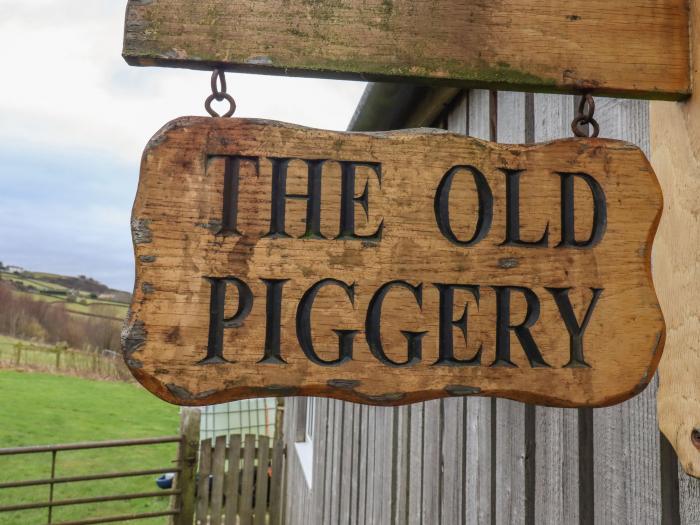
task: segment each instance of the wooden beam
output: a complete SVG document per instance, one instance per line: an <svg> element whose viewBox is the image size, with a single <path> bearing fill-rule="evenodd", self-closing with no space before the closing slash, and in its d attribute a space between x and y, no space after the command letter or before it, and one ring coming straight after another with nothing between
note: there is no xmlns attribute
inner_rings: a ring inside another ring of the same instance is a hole
<svg viewBox="0 0 700 525"><path fill-rule="evenodd" d="M319 0L311 1L263 0L130 0L127 9L123 55L130 65L210 69L216 66L244 72L388 81L426 82L497 89L549 92L570 92L594 88L599 94L677 100L690 94L687 0L571 0L564 2L537 0L497 0L483 3L470 0Z"/></svg>
<svg viewBox="0 0 700 525"><path fill-rule="evenodd" d="M695 96L685 103L653 103L650 108L651 142L651 160L659 176L666 203L654 251L653 273L663 311L668 325L667 347L659 367L659 387L657 400L659 427L673 446L686 473L700 478L700 449L693 444L692 431L700 432L700 318L698 312L700 293L700 280L697 275L700 264L700 180L700 97ZM700 74L700 33L692 37L694 76ZM700 24L700 6L692 2L691 20L695 24Z"/></svg>

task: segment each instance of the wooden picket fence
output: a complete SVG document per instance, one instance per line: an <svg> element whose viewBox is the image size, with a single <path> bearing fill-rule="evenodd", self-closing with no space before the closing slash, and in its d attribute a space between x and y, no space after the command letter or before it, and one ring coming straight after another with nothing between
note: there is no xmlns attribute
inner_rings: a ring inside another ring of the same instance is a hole
<svg viewBox="0 0 700 525"><path fill-rule="evenodd" d="M284 465L284 443L280 438L271 446L270 437L250 435L230 435L217 437L214 443L209 439L202 441L200 447L196 502L196 525L282 525Z"/></svg>

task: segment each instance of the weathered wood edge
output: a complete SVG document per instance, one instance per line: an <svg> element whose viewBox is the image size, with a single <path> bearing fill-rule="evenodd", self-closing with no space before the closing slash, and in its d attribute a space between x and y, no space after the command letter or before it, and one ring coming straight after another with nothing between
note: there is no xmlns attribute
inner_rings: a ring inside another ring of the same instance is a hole
<svg viewBox="0 0 700 525"><path fill-rule="evenodd" d="M467 138L477 143L487 146L492 149L508 150L513 144L505 142L495 142L438 128L422 127L383 131L331 131L285 122L266 119L235 117L229 119L198 116L182 116L169 121L156 132L148 142L142 155L142 164L145 157L150 151L166 140L169 132L185 127L205 124L211 121L244 121L248 123L293 130L320 131L346 136L367 136L382 139L391 139L403 137L430 136L438 135L455 137L463 140ZM628 141L606 138L587 138L563 137L563 138L524 144L516 144L525 151L537 149L556 142L586 143L593 147L599 144L606 144L609 148L639 150L638 146ZM654 171L646 156L645 162L650 171ZM660 194L661 188L656 179L655 184ZM660 214L656 221L660 220Z"/></svg>
<svg viewBox="0 0 700 525"><path fill-rule="evenodd" d="M371 395L356 392L353 385L343 381L323 387L302 388L297 386L273 385L266 387L241 387L198 394L194 394L177 385L166 384L143 372L140 363L130 357L144 345L147 335L143 322L133 320L133 311L130 306L121 335L122 353L126 364L137 381L162 400L180 406L204 406L238 400L267 397L315 396L374 406L400 406L429 400L453 397L472 397L476 396L509 399L537 405L565 408L577 408L581 406L556 397L499 390L483 393L480 388L464 385L449 385L440 390L428 390L417 393L393 392ZM653 180L661 199L659 210L648 231L645 258L646 275L650 289L653 293L662 323L646 372L634 388L585 407L598 408L618 404L640 394L652 381L663 352L667 329L652 277L651 260L654 239L663 213L663 196L658 178L654 175ZM184 116L168 122L149 140L142 156L141 167L150 151L164 142L169 132L175 129L210 122L210 117ZM336 132L340 135L367 135L381 139L404 136L450 135L464 139L464 135L434 128L416 128L402 130L371 132ZM603 143L623 149L631 148L637 150L637 146L629 142L615 139L579 138L565 138L560 140L576 142ZM299 125L262 119L239 119L256 123L301 130L314 129ZM135 251L144 227L132 216L132 243ZM470 139L497 149L506 149L506 145L472 137ZM537 149L555 141L546 141L538 143L521 145L525 149ZM136 261L135 268L136 272L135 287L139 283L140 263ZM644 154L644 161L653 175L654 170Z"/></svg>
<svg viewBox="0 0 700 525"><path fill-rule="evenodd" d="M669 348L659 365L659 387L657 395L657 415L660 429L674 449L681 467L687 475L700 479L700 449L692 440L692 431L700 432L700 351L698 345L698 289L697 271L700 254L698 247L698 181L700 130L697 123L700 115L700 101L697 94L684 104L651 103L650 108L650 131L651 159L659 173L658 177L672 205L665 217L660 229L654 270L662 286L660 301L667 309L669 321ZM690 1L691 41L691 71L696 82L700 73L700 4Z"/></svg>
<svg viewBox="0 0 700 525"><path fill-rule="evenodd" d="M164 57L140 57L122 55L128 66L145 67L162 67L203 71L223 70L227 72L259 75L301 77L305 78L373 82L418 84L433 87L451 87L461 89L479 89L554 94L577 94L588 92L601 97L641 99L649 100L681 101L691 97L691 89L677 92L665 92L649 90L616 89L610 88L595 88L573 85L557 85L532 82L487 81L476 79L443 79L424 77L410 77L364 73L344 73L327 70L314 70L290 68L283 68L261 65L235 65L214 61L196 61Z"/></svg>
<svg viewBox="0 0 700 525"><path fill-rule="evenodd" d="M153 0L128 0L125 8L122 53L122 57L129 66L138 67L161 67L207 71L212 71L217 68L224 71L250 74L361 81L369 82L419 84L436 87L452 87L462 89L481 89L559 94L578 94L582 92L592 92L595 96L655 100L680 101L688 99L692 95L693 87L690 62L684 87L675 91L669 91L629 88L598 87L594 84L586 83L560 83L555 79L542 79L524 72L517 74L511 79L498 80L498 75L492 72L488 75L488 79L480 78L478 72L472 72L463 78L446 78L406 75L382 74L363 72L288 67L281 65L271 65L255 63L234 63L217 60L205 60L198 58L183 58L171 53L142 53L128 47L129 13L133 4L148 3Z"/></svg>

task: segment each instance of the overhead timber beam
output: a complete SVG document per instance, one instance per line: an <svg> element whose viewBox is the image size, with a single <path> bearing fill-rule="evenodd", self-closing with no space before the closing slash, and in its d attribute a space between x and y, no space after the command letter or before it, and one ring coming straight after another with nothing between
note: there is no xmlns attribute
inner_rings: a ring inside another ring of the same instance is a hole
<svg viewBox="0 0 700 525"><path fill-rule="evenodd" d="M690 95L688 0L303 0L129 0L127 8L123 55L130 65L180 67L198 69L222 67L230 71L386 81L401 81L469 87L546 92L573 92L590 89L601 95L657 99L680 100Z"/></svg>

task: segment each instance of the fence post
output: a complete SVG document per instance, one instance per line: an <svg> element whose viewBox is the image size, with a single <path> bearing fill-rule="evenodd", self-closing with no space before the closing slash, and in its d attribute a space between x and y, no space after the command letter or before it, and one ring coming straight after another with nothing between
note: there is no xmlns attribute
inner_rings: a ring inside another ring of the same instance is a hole
<svg viewBox="0 0 700 525"><path fill-rule="evenodd" d="M271 463L271 478L269 500L270 500L269 517L269 525L284 525L283 515L284 509L283 494L285 470L284 444L281 432L274 442Z"/></svg>
<svg viewBox="0 0 700 525"><path fill-rule="evenodd" d="M58 451L54 450L50 453L52 454L51 471L51 481L49 495L48 518L48 525L52 524L53 508L54 484L56 465L56 460L57 452Z"/></svg>
<svg viewBox="0 0 700 525"><path fill-rule="evenodd" d="M273 442L275 442L279 439L281 439L284 421L285 399L283 398L277 398L276 402L275 417L275 427L273 439Z"/></svg>
<svg viewBox="0 0 700 525"><path fill-rule="evenodd" d="M181 439L178 456L181 471L176 477L176 487L181 493L174 500L179 512L172 520L174 525L192 525L194 519L197 458L199 446L201 411L197 408L183 407L181 413L180 431Z"/></svg>

